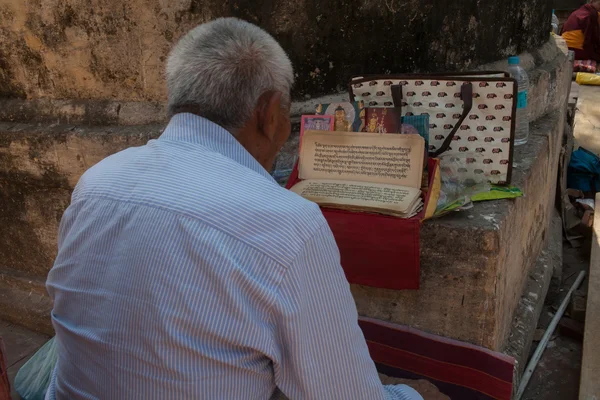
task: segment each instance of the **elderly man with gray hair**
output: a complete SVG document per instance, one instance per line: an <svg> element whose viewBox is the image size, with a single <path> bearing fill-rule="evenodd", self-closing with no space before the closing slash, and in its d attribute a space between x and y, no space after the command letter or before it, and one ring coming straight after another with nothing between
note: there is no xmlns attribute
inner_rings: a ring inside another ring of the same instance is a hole
<svg viewBox="0 0 600 400"><path fill-rule="evenodd" d="M58 359L47 395L48 399L269 399L279 392L291 399L422 399L418 393L406 385L382 386L357 321L357 313L340 261L334 238L318 206L278 186L268 173L276 156L290 134L290 91L294 78L292 66L284 51L269 34L249 23L234 19L219 19L191 30L174 48L168 60L167 75L171 120L161 136L144 146L125 150L104 160L86 172L77 185L61 223L58 255L46 285L54 302L52 317L56 335Z"/></svg>

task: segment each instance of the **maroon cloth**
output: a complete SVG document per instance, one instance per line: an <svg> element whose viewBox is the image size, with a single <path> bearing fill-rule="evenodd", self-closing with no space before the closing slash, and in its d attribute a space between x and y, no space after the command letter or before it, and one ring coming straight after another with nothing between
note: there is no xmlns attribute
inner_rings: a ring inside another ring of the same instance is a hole
<svg viewBox="0 0 600 400"><path fill-rule="evenodd" d="M0 400L11 400L9 378L8 380L7 367L5 357L5 349L3 341L0 336Z"/></svg>
<svg viewBox="0 0 600 400"><path fill-rule="evenodd" d="M597 69L597 62L592 60L576 60L574 63L574 72L579 72L596 73Z"/></svg>
<svg viewBox="0 0 600 400"><path fill-rule="evenodd" d="M576 60L592 60L600 62L600 28L598 11L588 3L571 14L567 21L563 27L562 33L580 30L584 32L584 42L583 49L569 48L574 51Z"/></svg>
<svg viewBox="0 0 600 400"><path fill-rule="evenodd" d="M440 391L452 399L469 400L510 400L512 394L515 360L511 357L476 346L430 334L408 327L367 318L359 318L359 324L365 337L372 358L379 372L390 377L406 379L425 379L436 385Z"/></svg>
<svg viewBox="0 0 600 400"><path fill-rule="evenodd" d="M349 283L384 289L403 290L417 290L420 286L420 236L421 222L424 217L427 206L414 218L406 219L382 215L323 208L322 212L332 231L340 252L342 268ZM426 206L428 203L435 172L439 167L439 161L435 159L429 159L430 188L424 200ZM299 182L298 171L298 165L296 165L286 187L289 189Z"/></svg>

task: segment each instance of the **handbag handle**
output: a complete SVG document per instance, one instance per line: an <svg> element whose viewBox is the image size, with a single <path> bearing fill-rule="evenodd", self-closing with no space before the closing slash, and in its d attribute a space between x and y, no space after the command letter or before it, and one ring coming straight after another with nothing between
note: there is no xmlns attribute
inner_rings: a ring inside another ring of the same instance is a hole
<svg viewBox="0 0 600 400"><path fill-rule="evenodd" d="M472 109L473 101L473 87L472 83L464 83L461 88L461 98L464 103L464 108L461 117L451 132L446 138L441 146L437 151L429 153L429 157L436 157L448 150L453 139L463 123Z"/></svg>
<svg viewBox="0 0 600 400"><path fill-rule="evenodd" d="M392 85L391 90L392 96L392 100L394 104L394 106L397 110L398 111L398 115L402 115L402 102L403 98L402 91L402 86L398 84L394 85Z"/></svg>

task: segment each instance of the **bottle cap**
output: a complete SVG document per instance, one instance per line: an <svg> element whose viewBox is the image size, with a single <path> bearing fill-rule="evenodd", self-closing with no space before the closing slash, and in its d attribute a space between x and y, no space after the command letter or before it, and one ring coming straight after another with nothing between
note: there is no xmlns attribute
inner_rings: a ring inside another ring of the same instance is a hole
<svg viewBox="0 0 600 400"><path fill-rule="evenodd" d="M517 56L511 56L513 57L509 57L508 62L509 65L519 65L520 63L520 58Z"/></svg>

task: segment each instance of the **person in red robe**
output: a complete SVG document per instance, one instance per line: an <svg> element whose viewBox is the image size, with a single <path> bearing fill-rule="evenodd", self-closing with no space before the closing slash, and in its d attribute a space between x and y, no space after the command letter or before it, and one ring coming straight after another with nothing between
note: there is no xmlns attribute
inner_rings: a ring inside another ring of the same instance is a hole
<svg viewBox="0 0 600 400"><path fill-rule="evenodd" d="M563 25L562 36L567 43L569 49L575 51L575 60L592 60L600 63L600 25L599 21L600 5L600 0L593 0L588 4L586 4L571 14L564 26Z"/></svg>

